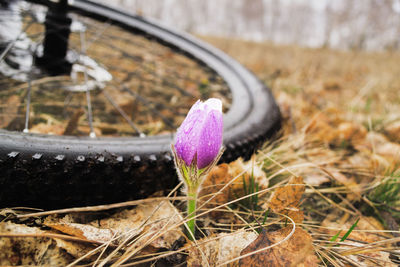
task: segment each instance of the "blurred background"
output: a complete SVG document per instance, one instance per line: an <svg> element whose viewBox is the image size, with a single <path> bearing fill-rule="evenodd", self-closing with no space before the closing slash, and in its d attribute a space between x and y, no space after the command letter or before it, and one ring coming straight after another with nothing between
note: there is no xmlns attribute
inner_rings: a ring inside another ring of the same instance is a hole
<svg viewBox="0 0 400 267"><path fill-rule="evenodd" d="M320 47L340 49L358 49L370 51L398 50L400 46L400 0L338 0L334 1L324 0L204 0L120 0L106 1L102 2L125 8L123 9L162 21L166 25L200 35L235 38L254 41L270 41L276 44L293 44L308 47L320 48Z"/></svg>

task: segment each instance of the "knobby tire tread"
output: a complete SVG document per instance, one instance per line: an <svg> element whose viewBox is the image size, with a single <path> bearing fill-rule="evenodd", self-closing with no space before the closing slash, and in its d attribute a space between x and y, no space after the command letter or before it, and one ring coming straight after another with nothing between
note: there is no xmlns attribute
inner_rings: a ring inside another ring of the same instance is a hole
<svg viewBox="0 0 400 267"><path fill-rule="evenodd" d="M173 142L173 134L140 138L98 138L40 135L0 130L0 207L24 206L48 209L110 203L147 197L153 193L172 189L178 182L169 145ZM270 91L252 74L238 63L220 51L186 34L161 26L155 22L86 0L75 0L71 10L101 20L111 20L130 31L138 32L152 38L189 56L208 66L222 76L232 90L233 98L232 107L224 118L224 143L226 150L221 159L222 162L230 162L240 157L249 158L254 151L280 128L280 112Z"/></svg>

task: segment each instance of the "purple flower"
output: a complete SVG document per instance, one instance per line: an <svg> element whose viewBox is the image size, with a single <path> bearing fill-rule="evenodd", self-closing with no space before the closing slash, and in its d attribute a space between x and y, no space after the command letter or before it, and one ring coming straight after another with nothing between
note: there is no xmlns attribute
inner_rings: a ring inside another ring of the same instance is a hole
<svg viewBox="0 0 400 267"><path fill-rule="evenodd" d="M176 151L177 156L185 162L187 166L191 165L196 158L198 170L204 168L211 164L220 151L222 143L223 122L222 113L222 104L220 100L215 98L211 98L204 102L199 100L193 105L182 124L178 129L174 146Z"/></svg>

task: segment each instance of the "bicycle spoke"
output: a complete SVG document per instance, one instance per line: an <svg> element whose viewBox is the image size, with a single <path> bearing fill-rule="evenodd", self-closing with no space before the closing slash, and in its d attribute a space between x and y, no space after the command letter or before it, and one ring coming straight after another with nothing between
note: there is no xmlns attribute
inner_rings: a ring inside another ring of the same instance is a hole
<svg viewBox="0 0 400 267"><path fill-rule="evenodd" d="M167 88L164 86L162 86L166 84L158 85L153 83L155 82L149 79L143 78L143 75L136 73L131 72L133 73L129 73L127 78L131 78L133 77L136 79L140 79L141 83L146 83L150 84L146 86L153 86L153 90L160 96L165 97L170 97L174 95L170 93L168 95L168 90L165 90L169 88ZM162 103L157 103L158 107L161 109L167 109L171 110L171 108ZM178 113L173 110L175 116L185 116L187 112ZM186 104L182 104L182 106L187 106L185 107L190 108L190 104L184 105ZM149 103L150 101L149 100L145 103ZM129 83L129 80L125 81Z"/></svg>
<svg viewBox="0 0 400 267"><path fill-rule="evenodd" d="M141 102L148 108L149 108L151 112L161 118L164 123L171 129L176 129L176 127L171 120L170 120L163 115L156 109L152 107L152 102L150 101L138 94L133 91L126 86L124 85L120 86L122 87L123 91L130 93L129 94L133 96Z"/></svg>
<svg viewBox="0 0 400 267"><path fill-rule="evenodd" d="M162 81L162 83L166 85L174 88L177 90L182 94L186 96L194 97L192 94L177 86L166 78L164 77L156 77ZM118 47L110 44L110 47L117 50L117 51L121 52L124 57L129 58L135 61L136 59L137 61L137 57L133 56L134 55L129 54ZM147 65L142 64L141 66L143 70L147 71L149 73L154 74L154 71L150 69Z"/></svg>
<svg viewBox="0 0 400 267"><path fill-rule="evenodd" d="M103 90L103 93L108 100L123 117L134 130L138 133L140 137L144 137L146 136L133 122L129 117L121 108L111 97L108 93L107 91Z"/></svg>
<svg viewBox="0 0 400 267"><path fill-rule="evenodd" d="M183 120L190 106L199 98L218 97L227 98L229 108L230 91L223 80L214 79L217 74L192 56L182 52L174 46L166 44L157 39L142 33L128 30L111 21L98 21L90 17L71 11L70 16L78 27L72 26L68 41L68 50L66 58L72 65L71 75L49 77L41 66L34 66L28 86L27 70L13 70L11 78L6 78L0 74L0 88L7 88L0 93L0 98L8 99L12 94L21 94L21 90L25 90L26 113L21 111L21 117L25 116L25 129L22 118L20 124L13 124L14 129L23 129L32 132L50 132L55 134L100 136L151 135L174 131ZM41 56L39 49L43 47L42 43L48 31L44 24L45 7L32 4L32 8L21 11L22 28L31 24L24 37L30 40L30 52L33 57ZM26 82L15 81L16 76L25 78ZM32 94L32 100L27 100ZM8 103L0 102L0 105Z"/></svg>
<svg viewBox="0 0 400 267"><path fill-rule="evenodd" d="M102 24L102 27L98 27L99 29L95 31L94 35L89 41L88 39L87 45L87 49L91 49L90 48L100 37L104 36L104 34L108 28L112 25L111 22L107 21Z"/></svg>
<svg viewBox="0 0 400 267"><path fill-rule="evenodd" d="M31 78L29 74L28 78L28 82L27 97L26 111L25 120L25 126L23 130L24 133L28 133L29 131L29 118L30 112L31 94Z"/></svg>
<svg viewBox="0 0 400 267"><path fill-rule="evenodd" d="M86 85L86 97L88 116L88 121L90 129L90 133L89 136L95 139L96 135L93 128L93 121L92 110L90 94L89 88ZM85 56L86 56L86 48L84 32L80 32L81 42L81 54ZM86 67L84 67L84 77L85 85L89 84L88 83L88 77Z"/></svg>
<svg viewBox="0 0 400 267"><path fill-rule="evenodd" d="M162 76L158 76L157 72L153 70L157 68L154 66L151 67L145 64L141 64L141 70L146 71L146 72L155 76L161 81L163 85L173 88L178 91L183 95L191 97L195 97L194 95L188 92L182 88L176 85L168 77L172 77L184 80L193 82L199 84L198 80L191 79L184 75L179 74L177 71L166 69L166 73ZM116 38L122 39L122 37L113 37L107 36L109 41L110 42L106 44L115 51L121 52L123 57L128 58L136 62L142 63L143 60L141 56L132 53L132 51L126 51L114 44ZM194 67L180 62L173 61L173 66L175 66L186 70L187 71ZM157 53L157 49L152 49L152 54L153 54L160 59L152 62L153 64L156 62L160 62L164 60L162 53ZM138 44L133 41L131 45L148 50L150 48ZM129 40L124 39L125 42L128 42ZM166 49L170 48L163 48Z"/></svg>

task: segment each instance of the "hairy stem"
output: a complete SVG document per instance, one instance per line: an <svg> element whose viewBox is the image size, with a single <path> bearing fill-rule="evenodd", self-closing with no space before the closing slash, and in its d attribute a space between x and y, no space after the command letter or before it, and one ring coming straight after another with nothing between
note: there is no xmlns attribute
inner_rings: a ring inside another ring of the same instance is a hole
<svg viewBox="0 0 400 267"><path fill-rule="evenodd" d="M188 195L189 199L187 205L187 209L188 219L189 219L187 223L189 233L188 234L188 238L193 241L195 238L195 223L196 207L197 195L196 191L194 190L190 190L189 188L188 193ZM192 192L192 191L194 191L196 192Z"/></svg>

